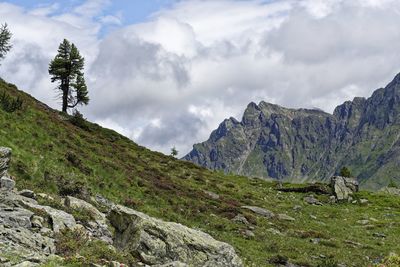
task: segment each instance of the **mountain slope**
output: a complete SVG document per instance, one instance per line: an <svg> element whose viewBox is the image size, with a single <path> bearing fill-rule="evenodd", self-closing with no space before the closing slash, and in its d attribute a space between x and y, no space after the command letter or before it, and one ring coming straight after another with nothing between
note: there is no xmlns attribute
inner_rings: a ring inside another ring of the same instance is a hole
<svg viewBox="0 0 400 267"><path fill-rule="evenodd" d="M263 102L258 105L250 103L245 111L241 122L231 118L221 123L217 130L213 131L210 137L206 142L194 145L193 149L184 159L211 169L251 176L299 182L310 180L325 181L340 170L344 166L348 166L359 179L365 188L376 189L387 185L390 180L400 181L398 165L400 158L400 73L385 88L377 89L369 99L356 98L352 101L348 101L336 108L332 115L318 110L295 109L289 109Z"/></svg>
<svg viewBox="0 0 400 267"><path fill-rule="evenodd" d="M0 97L4 94L11 100L22 99L22 107L12 112L8 105L0 105L0 146L12 147L13 151L10 174L15 177L19 189L31 189L38 193L44 192L55 197L71 195L87 200L92 195L100 194L114 202L126 205L151 216L179 223L208 233L218 240L231 244L247 266L273 266L283 259L304 266L327 266L328 262L344 263L348 266L365 266L392 252L399 251L400 198L361 192L354 197L368 199L368 204L352 203L329 204L329 197L325 195L315 196L323 205L308 205L303 199L310 193L282 193L275 190L275 183L212 171L151 151L112 131L82 120L60 114L10 84L0 80ZM259 216L240 206L255 206L265 208L276 214L282 213L292 217L294 221ZM367 228L356 222L367 218L373 218ZM312 111L301 111L322 118L327 115ZM233 120L226 127L233 127L237 122ZM239 220L232 220L239 215Z"/></svg>

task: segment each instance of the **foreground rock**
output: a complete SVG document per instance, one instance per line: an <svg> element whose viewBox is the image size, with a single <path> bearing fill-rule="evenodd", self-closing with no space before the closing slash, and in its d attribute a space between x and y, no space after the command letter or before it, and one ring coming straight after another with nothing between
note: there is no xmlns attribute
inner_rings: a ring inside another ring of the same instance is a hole
<svg viewBox="0 0 400 267"><path fill-rule="evenodd" d="M57 207L63 210L39 204L35 198L54 199L47 195L27 190L18 191L14 190L15 183L7 174L11 153L10 149L0 148L0 169L1 173L0 208L0 266L38 266L56 255L56 242L55 238L65 230L76 230L83 231L88 238L103 241L115 247L129 252L145 264L156 266L202 266L217 267L222 266L239 267L243 266L240 259L230 245L216 240L206 233L188 228L180 224L162 221L125 207L115 205L102 197L94 198L94 203L100 203L107 208L108 216L101 212L93 205L83 200L69 196L64 199L63 204L58 202ZM108 224L112 225L115 231L110 231ZM77 216L77 214L84 214L89 216ZM114 266L123 266L115 262ZM77 220L72 214L78 217Z"/></svg>
<svg viewBox="0 0 400 267"><path fill-rule="evenodd" d="M148 216L144 214L122 206L115 206L108 216L110 223L116 229L114 245L118 248L139 256L144 263L151 265L170 264L173 262L177 262L191 266L207 266L212 267L225 266L236 267L243 266L241 260L236 254L232 246L214 239L209 235L200 231L194 230L180 224L162 221Z"/></svg>
<svg viewBox="0 0 400 267"><path fill-rule="evenodd" d="M359 188L359 184L357 180L354 178L350 178L339 176L335 176L331 178L331 183L330 183L332 191L337 199L338 200L348 200L351 196L353 193L358 192Z"/></svg>
<svg viewBox="0 0 400 267"><path fill-rule="evenodd" d="M38 220L43 221L43 218L35 216L33 212L25 208L18 200L20 196L11 191L2 190L0 193L0 255L7 261L2 266L12 266L19 263L26 262L25 264L31 264L26 266L35 266L34 264L38 262L45 262L49 257L55 253L55 240L51 237L50 230L45 234L41 230L37 222Z"/></svg>

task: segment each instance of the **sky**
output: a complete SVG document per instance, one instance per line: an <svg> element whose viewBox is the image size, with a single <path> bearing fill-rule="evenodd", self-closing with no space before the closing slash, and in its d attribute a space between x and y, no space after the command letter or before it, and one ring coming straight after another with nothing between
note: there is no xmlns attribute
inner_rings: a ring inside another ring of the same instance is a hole
<svg viewBox="0 0 400 267"><path fill-rule="evenodd" d="M61 108L48 74L48 64L55 55L59 44L65 38L74 43L86 59L85 72L91 103L79 109L89 120L115 130L150 149L168 153L174 145L183 156L192 149L193 144L207 140L210 134L225 118L234 117L240 120L248 103L264 101L292 108L318 108L331 113L336 106L357 96L369 97L375 89L385 86L400 70L400 0L180 0L84 0L56 1L10 0L0 2L0 23L7 22L13 34L13 49L0 64L0 76L54 108Z"/></svg>

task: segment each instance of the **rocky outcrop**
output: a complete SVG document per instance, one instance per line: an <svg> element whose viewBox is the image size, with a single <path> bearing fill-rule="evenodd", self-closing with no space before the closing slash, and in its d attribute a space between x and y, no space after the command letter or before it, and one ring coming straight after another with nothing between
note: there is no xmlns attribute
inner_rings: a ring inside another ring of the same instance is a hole
<svg viewBox="0 0 400 267"><path fill-rule="evenodd" d="M358 192L359 188L359 186L358 181L354 178L350 178L338 176L335 176L331 178L331 183L330 183L332 191L334 194L337 200L349 200L349 198L354 194L352 193Z"/></svg>
<svg viewBox="0 0 400 267"><path fill-rule="evenodd" d="M373 189L379 189L387 178L384 174L398 172L398 163L400 159L400 137L398 133L400 122L400 74L384 88L376 90L371 97L367 99L358 97L337 107L332 115L319 110L297 109L286 108L265 102L251 103L247 106L241 121L231 118L223 121L206 142L194 145L192 150L184 159L210 169L256 177L300 182L309 181L318 181L329 182L330 177L338 173L343 166L347 166L352 170L356 170L356 174L363 186ZM399 181L397 177L392 178Z"/></svg>
<svg viewBox="0 0 400 267"><path fill-rule="evenodd" d="M213 267L224 266L237 267L242 266L242 262L230 245L217 241L207 234L200 231L194 230L177 223L165 222L148 216L140 212L121 206L115 206L108 216L109 221L116 231L114 243L118 248L139 256L144 263L151 265L181 266L179 265L169 265L175 262L183 263L189 266L206 266Z"/></svg>
<svg viewBox="0 0 400 267"><path fill-rule="evenodd" d="M11 156L11 150L10 148L0 147L0 178L4 176L7 176L7 171L8 169Z"/></svg>
<svg viewBox="0 0 400 267"><path fill-rule="evenodd" d="M143 265L160 266L227 266L238 267L242 266L242 262L230 245L216 240L206 233L188 228L180 224L162 221L125 207L116 205L101 196L97 196L91 200L107 210L108 216L100 211L93 205L83 200L70 196L65 197L56 208L39 204L36 198L42 198L50 201L56 201L48 195L27 190L18 191L7 184L7 180L2 180L0 196L0 266L38 266L56 255L56 236L63 233L63 230L81 231L89 238L103 241L120 249L128 251L135 257L139 257ZM2 179L10 179L7 172L11 154L9 149L0 148L1 153ZM81 221L73 216L75 212L88 215L89 220ZM123 266L118 263L111 264L106 266ZM110 231L109 224L116 228Z"/></svg>
<svg viewBox="0 0 400 267"><path fill-rule="evenodd" d="M11 156L11 150L10 148L0 147L0 189L5 190L13 190L15 186L15 182L14 181L8 174L8 169Z"/></svg>

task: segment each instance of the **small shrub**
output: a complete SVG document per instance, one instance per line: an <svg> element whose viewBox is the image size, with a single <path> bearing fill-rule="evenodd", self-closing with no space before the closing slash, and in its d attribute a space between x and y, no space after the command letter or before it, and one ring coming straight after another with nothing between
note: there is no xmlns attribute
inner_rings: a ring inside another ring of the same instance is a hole
<svg viewBox="0 0 400 267"><path fill-rule="evenodd" d="M57 254L63 257L70 257L74 256L85 246L89 239L87 235L84 231L80 230L73 230L75 231L68 230L64 230L57 234L56 237L56 248Z"/></svg>
<svg viewBox="0 0 400 267"><path fill-rule="evenodd" d="M90 128L88 123L81 113L77 110L74 110L72 115L69 120L72 124L84 130L89 131L90 131Z"/></svg>
<svg viewBox="0 0 400 267"><path fill-rule="evenodd" d="M389 182L388 187L394 188L398 188L398 186L396 182L395 182L393 179Z"/></svg>
<svg viewBox="0 0 400 267"><path fill-rule="evenodd" d="M87 199L90 195L90 193L86 185L83 181L74 181L76 180L70 178L66 178L63 176L58 176L56 179L57 186L59 195L64 196L68 196L68 195L77 197L83 199Z"/></svg>
<svg viewBox="0 0 400 267"><path fill-rule="evenodd" d="M340 172L340 176L347 177L352 177L351 171L346 167L343 167Z"/></svg>
<svg viewBox="0 0 400 267"><path fill-rule="evenodd" d="M287 264L289 260L288 257L281 255L276 255L269 259L269 263L279 265L285 265Z"/></svg>
<svg viewBox="0 0 400 267"><path fill-rule="evenodd" d="M125 204L123 205L131 208L136 208L141 205L144 204L139 200L134 199L132 198L126 198L123 203Z"/></svg>
<svg viewBox="0 0 400 267"><path fill-rule="evenodd" d="M21 110L22 108L23 102L19 97L15 98L14 98L10 96L4 92L3 91L0 95L0 107L5 111L9 113L12 113L18 110Z"/></svg>

